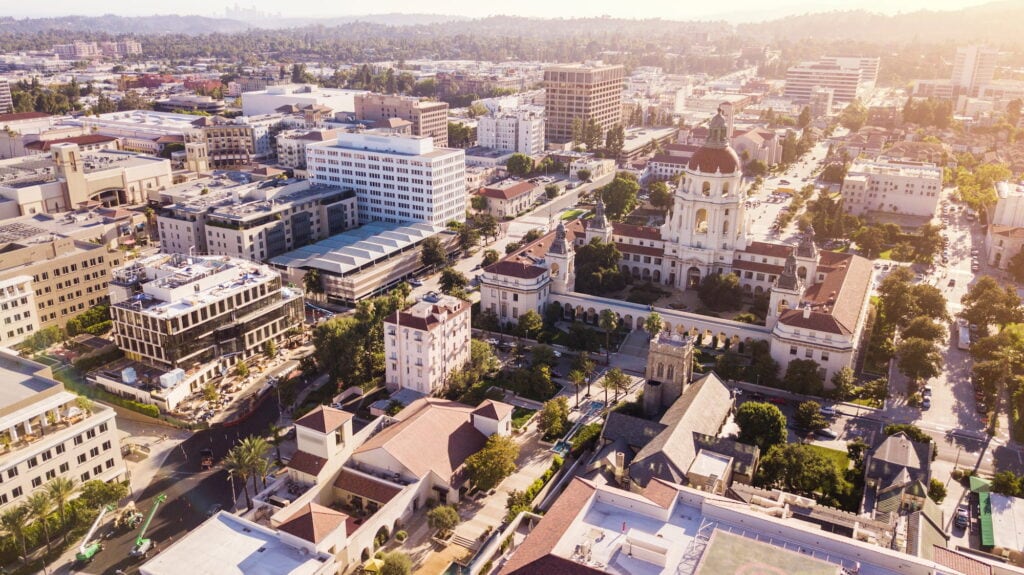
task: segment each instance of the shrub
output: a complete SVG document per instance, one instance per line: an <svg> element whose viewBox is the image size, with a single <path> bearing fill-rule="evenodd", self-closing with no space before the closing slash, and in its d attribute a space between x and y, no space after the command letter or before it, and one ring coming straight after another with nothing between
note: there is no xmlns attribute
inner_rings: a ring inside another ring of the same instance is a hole
<svg viewBox="0 0 1024 575"><path fill-rule="evenodd" d="M395 533L395 538L399 543L405 542L408 537L408 533L404 530L400 530Z"/></svg>

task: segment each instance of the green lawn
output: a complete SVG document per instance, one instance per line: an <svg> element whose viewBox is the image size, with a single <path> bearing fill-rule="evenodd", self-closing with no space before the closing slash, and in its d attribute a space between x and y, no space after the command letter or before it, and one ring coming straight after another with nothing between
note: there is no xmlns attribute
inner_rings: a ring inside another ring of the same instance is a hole
<svg viewBox="0 0 1024 575"><path fill-rule="evenodd" d="M881 259L890 260L892 260L891 253L892 255L892 249L888 249L880 253L878 257Z"/></svg>
<svg viewBox="0 0 1024 575"><path fill-rule="evenodd" d="M514 429L519 429L526 425L530 419L537 411L517 406L513 408L512 421L512 425Z"/></svg>
<svg viewBox="0 0 1024 575"><path fill-rule="evenodd" d="M561 220L571 220L586 212L580 209L573 209L565 212L561 215Z"/></svg>
<svg viewBox="0 0 1024 575"><path fill-rule="evenodd" d="M820 454L832 460L842 475L849 469L849 458L846 451L841 451L811 444L809 447Z"/></svg>

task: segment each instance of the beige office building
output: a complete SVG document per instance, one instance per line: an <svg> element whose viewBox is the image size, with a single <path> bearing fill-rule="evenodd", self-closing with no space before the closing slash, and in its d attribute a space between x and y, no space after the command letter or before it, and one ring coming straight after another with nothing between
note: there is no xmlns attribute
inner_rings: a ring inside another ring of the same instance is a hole
<svg viewBox="0 0 1024 575"><path fill-rule="evenodd" d="M448 295L429 294L423 299L401 312L385 317L386 386L390 391L409 389L427 395L442 392L450 374L466 365L470 358L470 303Z"/></svg>
<svg viewBox="0 0 1024 575"><path fill-rule="evenodd" d="M0 441L7 447L0 456L0 512L24 503L27 497L57 477L73 479L80 484L90 480L111 481L124 479L126 471L121 455L115 413L111 408L95 402L88 412L76 403L78 396L65 390L62 384L54 380L50 368L4 351L0 350L0 429Z"/></svg>
<svg viewBox="0 0 1024 575"><path fill-rule="evenodd" d="M356 119L362 121L381 122L391 118L398 118L411 122L413 136L430 136L433 140L434 147L448 147L448 131L447 126L448 104L444 102L426 101L413 97L367 93L355 95Z"/></svg>
<svg viewBox="0 0 1024 575"><path fill-rule="evenodd" d="M550 142L564 143L572 140L574 120L578 119L584 124L593 119L601 126L602 134L622 121L622 96L625 74L624 66L618 65L597 65L573 64L552 66L544 70L544 84L546 91L546 139Z"/></svg>

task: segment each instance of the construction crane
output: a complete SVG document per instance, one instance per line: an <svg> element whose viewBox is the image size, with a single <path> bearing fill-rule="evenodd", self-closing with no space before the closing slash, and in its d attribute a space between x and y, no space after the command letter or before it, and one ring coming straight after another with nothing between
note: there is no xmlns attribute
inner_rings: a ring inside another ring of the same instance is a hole
<svg viewBox="0 0 1024 575"><path fill-rule="evenodd" d="M149 552L155 543L150 539L144 537L160 504L166 500L167 496L161 493L156 499L152 508L148 516L143 524L140 532L135 541L135 545L130 552L130 556L135 557L147 557Z"/></svg>
<svg viewBox="0 0 1024 575"><path fill-rule="evenodd" d="M92 540L95 533L106 514L115 510L116 506L108 505L101 509L97 517L84 538L76 556L76 560L84 563L92 560L95 555L102 549L102 543L98 540Z"/></svg>

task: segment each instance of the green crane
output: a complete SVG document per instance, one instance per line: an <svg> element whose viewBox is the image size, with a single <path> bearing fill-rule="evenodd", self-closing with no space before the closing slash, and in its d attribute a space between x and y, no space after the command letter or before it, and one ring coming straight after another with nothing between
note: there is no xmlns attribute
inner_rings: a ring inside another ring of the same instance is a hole
<svg viewBox="0 0 1024 575"><path fill-rule="evenodd" d="M145 538L145 534L160 504L166 500L167 496L161 493L156 499L152 508L148 516L143 524L140 532L135 541L135 545L130 552L130 557L147 557L149 552L154 545L154 543L151 539Z"/></svg>
<svg viewBox="0 0 1024 575"><path fill-rule="evenodd" d="M101 509L98 515L83 540L76 555L76 560L83 563L91 561L96 554L103 549L100 540L92 540L103 518L108 512L112 512L117 508L113 505L107 505Z"/></svg>

